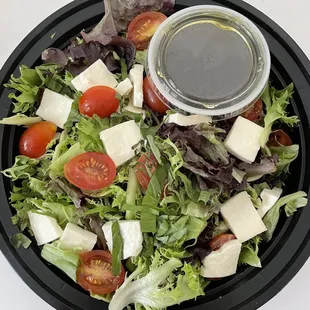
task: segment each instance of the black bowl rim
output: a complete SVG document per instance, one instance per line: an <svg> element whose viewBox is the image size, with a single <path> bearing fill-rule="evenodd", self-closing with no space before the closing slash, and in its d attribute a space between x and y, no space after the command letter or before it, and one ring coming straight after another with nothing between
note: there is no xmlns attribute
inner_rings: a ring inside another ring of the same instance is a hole
<svg viewBox="0 0 310 310"><path fill-rule="evenodd" d="M253 287L256 291L255 293L247 287L244 292L222 291L223 297L218 299L211 299L208 303L209 309L256 309L278 293L294 276L310 256L310 231L308 226L302 218L306 218L310 213L309 206L294 216L300 225L292 231L291 242L296 241L296 246L289 249L286 244L280 249L274 245L272 250L277 252L275 259L268 263L268 268L280 264L280 270L268 274L264 272L258 273L249 268L245 273L254 275L255 279ZM298 95L303 99L310 94L310 62L295 42L276 24L262 13L243 1L227 0L218 0L210 1L196 0L192 1L180 0L176 4L186 6L204 4L208 3L227 6L247 16L264 30L264 34L275 39L283 49L281 57L289 56L299 70L298 77L301 86L298 90ZM72 292L69 285L56 276L50 279L51 283L46 283L30 268L26 250L20 249L16 251L10 243L6 229L8 218L0 220L0 248L13 267L26 283L42 298L57 309L82 309L82 305L78 306L68 296ZM16 73L19 65L30 45L48 34L49 30L75 12L93 6L99 7L100 0L77 0L62 8L46 19L29 34L15 50L4 65L0 73L0 85L7 82L11 73ZM303 138L303 157L310 154L306 140L309 136L309 122L310 114L309 107L303 106L305 115L300 115L304 122L301 134ZM2 149L0 158L1 168L5 161L3 151L7 152L10 157L12 150L5 150L5 129L0 128L0 145ZM309 178L305 178L306 163L302 165L300 187L309 190ZM6 182L2 176L0 182L0 195L3 199L3 203L8 210L8 203L4 188ZM85 309L89 309L98 304L89 298ZM184 304L201 310L202 305L192 303ZM8 115L8 110L6 106L0 113L4 116ZM238 300L232 303L232 307L226 302L235 298ZM238 292L249 296L239 298ZM278 243L281 233L274 243ZM79 299L80 293L74 292ZM0 92L7 93L0 88ZM55 285L60 287L54 289ZM290 224L288 222L285 228Z"/></svg>

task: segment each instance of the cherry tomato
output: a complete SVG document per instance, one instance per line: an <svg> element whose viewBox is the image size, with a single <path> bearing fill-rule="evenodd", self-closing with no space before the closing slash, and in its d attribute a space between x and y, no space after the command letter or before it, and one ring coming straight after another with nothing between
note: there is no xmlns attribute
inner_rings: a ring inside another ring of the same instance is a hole
<svg viewBox="0 0 310 310"><path fill-rule="evenodd" d="M125 276L125 271L123 265L121 268L121 272L119 276L114 276L112 272L112 255L106 251L96 250L94 251L87 252L80 255L81 262L77 270L77 281L80 286L86 290L94 294L103 295L108 294L113 292L124 282Z"/></svg>
<svg viewBox="0 0 310 310"><path fill-rule="evenodd" d="M93 152L88 152L82 154L75 157L65 164L64 171L65 176L68 181L80 189L93 191L101 189L108 186L112 184L116 176L116 168L115 164L109 156L105 154Z"/></svg>
<svg viewBox="0 0 310 310"><path fill-rule="evenodd" d="M149 156L143 154L139 159L135 169L136 171L136 176L140 185L141 185L142 189L146 191L148 187L151 177L155 172L158 165L158 163L154 155L152 154Z"/></svg>
<svg viewBox="0 0 310 310"><path fill-rule="evenodd" d="M273 131L270 135L268 143L268 146L272 146L276 147L281 146L290 146L292 145L292 141L288 134L286 133L282 130L275 130L277 131Z"/></svg>
<svg viewBox="0 0 310 310"><path fill-rule="evenodd" d="M37 123L30 126L23 134L20 139L19 144L19 154L27 156L31 158L37 158L43 155L46 151L47 146L55 136L57 130L57 126L53 123L45 121Z"/></svg>
<svg viewBox="0 0 310 310"><path fill-rule="evenodd" d="M263 111L263 103L261 99L259 99L253 106L242 114L243 117L246 118L251 121L255 121L260 119L262 115Z"/></svg>
<svg viewBox="0 0 310 310"><path fill-rule="evenodd" d="M143 91L145 104L154 111L159 113L163 114L169 109L160 99L151 87L148 76L144 79L143 86Z"/></svg>
<svg viewBox="0 0 310 310"><path fill-rule="evenodd" d="M210 241L209 245L212 251L214 251L218 250L226 243L232 240L236 239L236 237L232 234L222 234L217 236Z"/></svg>
<svg viewBox="0 0 310 310"><path fill-rule="evenodd" d="M144 51L148 46L154 34L158 28L167 18L164 14L157 12L146 12L139 15L133 19L128 28L128 39L134 42L138 50Z"/></svg>
<svg viewBox="0 0 310 310"><path fill-rule="evenodd" d="M101 118L109 117L112 114L116 112L121 102L116 98L116 91L110 87L102 86L96 86L89 89L84 93L80 99L79 105L79 109L80 113L92 117L95 113Z"/></svg>

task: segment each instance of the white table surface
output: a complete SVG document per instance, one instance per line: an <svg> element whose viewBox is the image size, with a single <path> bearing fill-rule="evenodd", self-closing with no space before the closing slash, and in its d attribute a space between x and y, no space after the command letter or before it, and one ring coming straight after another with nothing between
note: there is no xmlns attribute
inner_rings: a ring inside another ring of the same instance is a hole
<svg viewBox="0 0 310 310"><path fill-rule="evenodd" d="M19 43L35 26L52 13L64 5L70 2L70 0L1 0L0 19L0 26L1 32L0 43L0 68L2 66L13 50ZM310 58L310 42L309 38L310 24L310 0L304 0L285 1L281 0L249 0L246 1L259 9L269 16L287 31L296 41ZM4 310L10 309L15 310L21 309L26 310L51 310L53 309L28 288L14 271L0 252L0 272L1 276L0 287L0 308ZM265 310L293 310L291 309L305 310L310 309L310 296L309 292L310 282L310 259L295 278L290 282L288 286L269 302L260 309Z"/></svg>

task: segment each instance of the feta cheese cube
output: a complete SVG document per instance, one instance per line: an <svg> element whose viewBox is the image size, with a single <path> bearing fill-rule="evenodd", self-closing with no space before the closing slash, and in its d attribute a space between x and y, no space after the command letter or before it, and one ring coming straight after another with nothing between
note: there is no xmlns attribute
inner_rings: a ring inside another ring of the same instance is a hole
<svg viewBox="0 0 310 310"><path fill-rule="evenodd" d="M250 197L247 192L243 191L230 199L222 205L220 212L227 225L237 238L242 243L258 235L267 230L265 225L260 217L253 204Z"/></svg>
<svg viewBox="0 0 310 310"><path fill-rule="evenodd" d="M46 121L50 121L56 125L60 128L64 129L64 124L66 123L69 116L71 110L72 104L74 100L65 96L52 91L48 89L45 89L43 95L40 106L37 111L36 114Z"/></svg>
<svg viewBox="0 0 310 310"><path fill-rule="evenodd" d="M129 73L129 78L131 81L133 85L133 90L131 94L133 104L135 107L142 108L143 104L143 77L144 69L143 65L135 64Z"/></svg>
<svg viewBox="0 0 310 310"><path fill-rule="evenodd" d="M115 77L108 69L104 63L101 59L99 59L89 67L76 77L72 80L72 84L78 91L84 92L90 88L96 86L105 86L109 87L114 88L118 85L118 83Z"/></svg>
<svg viewBox="0 0 310 310"><path fill-rule="evenodd" d="M62 235L63 231L54 218L41 214L30 211L29 210L28 215L29 219L31 228L33 232L38 245L40 246L47 243L51 242L57 239Z"/></svg>
<svg viewBox="0 0 310 310"><path fill-rule="evenodd" d="M63 249L69 250L74 249L79 249L84 252L91 251L95 245L97 241L97 235L71 223L68 223L65 228L63 234L60 239L60 247Z"/></svg>
<svg viewBox="0 0 310 310"><path fill-rule="evenodd" d="M115 90L120 96L124 97L129 95L133 88L133 86L129 78L126 78L125 80L118 84L118 85L115 89Z"/></svg>
<svg viewBox="0 0 310 310"><path fill-rule="evenodd" d="M212 118L208 116L196 115L192 115L186 116L179 113L175 113L169 115L166 121L166 123L174 123L180 126L190 126L197 125L201 123L208 123L208 124L212 122Z"/></svg>
<svg viewBox="0 0 310 310"><path fill-rule="evenodd" d="M227 150L233 155L239 159L247 163L253 163L255 160L259 150L260 150L260 144L259 139L264 129L253 122L239 116L236 120L225 141L224 140L224 144Z"/></svg>
<svg viewBox="0 0 310 310"><path fill-rule="evenodd" d="M261 207L259 207L257 211L260 217L263 218L266 214L273 206L279 199L282 193L282 189L274 187L272 190L268 189L264 189L260 195L261 199L262 199L262 203Z"/></svg>
<svg viewBox="0 0 310 310"><path fill-rule="evenodd" d="M142 250L143 238L140 225L140 221L132 220L133 221L127 220L122 220L124 221L119 221L120 229L121 234L123 239L123 259L126 259L130 257L134 257L139 255ZM112 252L113 246L112 226L112 222L107 222L102 228L106 239L109 250Z"/></svg>
<svg viewBox="0 0 310 310"><path fill-rule="evenodd" d="M132 120L131 120L113 127L105 130L100 133L100 137L105 147L107 153L112 159L115 162L116 166L120 166L135 156L135 152L133 148L138 143L143 139L139 126Z"/></svg>
<svg viewBox="0 0 310 310"><path fill-rule="evenodd" d="M207 256L202 260L202 265L200 273L202 277L213 278L220 278L230 276L236 273L238 264L238 262L241 251L242 243L238 240L233 240L226 243L217 251L213 251Z"/></svg>

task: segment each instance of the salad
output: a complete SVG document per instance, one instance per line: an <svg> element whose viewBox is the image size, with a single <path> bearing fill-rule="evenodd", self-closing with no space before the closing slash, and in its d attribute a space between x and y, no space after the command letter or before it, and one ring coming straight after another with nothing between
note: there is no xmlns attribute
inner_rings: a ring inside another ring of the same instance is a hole
<svg viewBox="0 0 310 310"><path fill-rule="evenodd" d="M83 32L65 49L50 48L42 53L43 64L32 69L24 65L20 67L20 77L12 77L6 86L14 91L9 95L14 105L13 116L1 120L0 124L26 127L19 141L19 152L12 167L1 172L13 182L10 199L11 205L16 211L11 221L20 228L20 233L12 237L13 245L28 248L33 240L41 249L42 259L58 268L95 298L110 303L109 310L120 310L130 305L138 309L163 309L203 295L211 281L237 274L239 264L260 268L259 245L271 240L281 216L290 216L307 204L306 192L298 192L286 195L285 181L289 175L290 164L298 157L299 145L293 143L290 134L299 121L297 116L291 115L286 111L293 93L293 84L279 91L268 84L261 98L247 111L236 118L214 122L210 117L194 115L185 116L168 108L155 93L145 72L145 61L148 45L155 31L173 10L174 0L151 1L131 0L126 2L105 0L106 15L90 33Z"/></svg>

